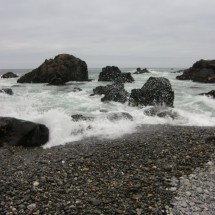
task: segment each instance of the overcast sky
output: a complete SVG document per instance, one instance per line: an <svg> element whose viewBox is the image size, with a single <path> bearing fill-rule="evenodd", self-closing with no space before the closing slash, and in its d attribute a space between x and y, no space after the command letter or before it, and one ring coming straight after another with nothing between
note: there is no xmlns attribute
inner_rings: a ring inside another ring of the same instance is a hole
<svg viewBox="0 0 215 215"><path fill-rule="evenodd" d="M89 67L101 67L109 65L113 65L121 67L189 67L196 61L200 59L215 59L215 0L59 0L0 0L0 68L33 68L37 67L46 59L52 58L58 54L63 53L69 53L85 61Z"/></svg>

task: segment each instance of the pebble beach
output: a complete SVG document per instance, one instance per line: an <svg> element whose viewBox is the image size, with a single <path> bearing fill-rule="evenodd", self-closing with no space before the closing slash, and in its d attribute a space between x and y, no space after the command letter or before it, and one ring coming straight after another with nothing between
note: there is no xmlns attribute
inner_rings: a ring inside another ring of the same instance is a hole
<svg viewBox="0 0 215 215"><path fill-rule="evenodd" d="M214 127L196 127L161 125L143 125L134 133L112 140L89 138L82 141L45 149L41 148L1 147L0 168L0 214L105 214L160 214L214 214L215 210L215 179L214 156L215 148Z"/></svg>

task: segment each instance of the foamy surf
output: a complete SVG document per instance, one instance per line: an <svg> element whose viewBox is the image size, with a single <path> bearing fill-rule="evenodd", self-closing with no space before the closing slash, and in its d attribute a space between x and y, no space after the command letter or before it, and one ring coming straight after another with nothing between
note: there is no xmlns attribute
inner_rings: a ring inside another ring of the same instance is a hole
<svg viewBox="0 0 215 215"><path fill-rule="evenodd" d="M92 137L113 139L121 136L124 134L129 134L135 131L138 126L146 124L167 124L176 125L199 126L215 126L215 100L209 97L197 95L200 93L207 92L213 89L213 85L207 84L196 83L189 81L180 81L174 78L178 75L167 70L157 69L151 69L149 74L133 75L135 82L125 84L125 89L129 92L135 88L141 88L146 81L150 76L165 77L169 79L171 83L175 93L174 109L170 110L170 114L165 115L161 117L157 114L151 115L147 113L151 107L144 107L140 108L134 107L129 107L127 103L124 104L112 102L105 103L101 102L101 96L90 96L93 90L96 86L110 84L106 82L98 82L99 69L93 69L89 71L90 78L95 79L91 82L82 83L78 82L72 82L65 86L48 86L45 84L16 84L16 78L10 79L0 79L1 88L8 87L12 88L15 95L11 96L1 93L0 100L1 105L0 112L1 116L13 117L44 124L49 128L50 134L50 138L48 143L43 147L50 147L80 140L84 138ZM113 113L121 113L123 112L130 114L134 120L123 119L113 120L108 119L108 114ZM75 114L81 114L87 116L94 118L91 120L74 122L70 116ZM81 91L74 91L75 86L81 89ZM123 72L134 71L130 69L124 69Z"/></svg>

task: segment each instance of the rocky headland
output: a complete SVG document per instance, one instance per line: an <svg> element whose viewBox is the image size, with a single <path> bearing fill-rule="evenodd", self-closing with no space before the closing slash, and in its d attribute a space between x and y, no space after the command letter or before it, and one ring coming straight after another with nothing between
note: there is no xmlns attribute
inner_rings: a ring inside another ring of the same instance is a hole
<svg viewBox="0 0 215 215"><path fill-rule="evenodd" d="M208 83L215 83L215 60L200 60L195 63L194 63L192 67L183 71L183 74L176 77L179 80L191 80L195 82Z"/></svg>

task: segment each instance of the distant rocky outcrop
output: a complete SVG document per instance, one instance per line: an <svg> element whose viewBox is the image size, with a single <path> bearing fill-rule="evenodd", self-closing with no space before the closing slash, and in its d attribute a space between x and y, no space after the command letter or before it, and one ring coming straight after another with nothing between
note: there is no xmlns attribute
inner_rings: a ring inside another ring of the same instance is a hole
<svg viewBox="0 0 215 215"><path fill-rule="evenodd" d="M17 146L32 147L44 145L49 139L49 132L48 128L44 125L18 119L14 118L6 117L0 117L0 146Z"/></svg>
<svg viewBox="0 0 215 215"><path fill-rule="evenodd" d="M204 95L210 97L215 98L215 90L213 90L206 93L202 93L198 95Z"/></svg>
<svg viewBox="0 0 215 215"><path fill-rule="evenodd" d="M4 74L0 77L3 78L15 78L20 77L12 72L8 72Z"/></svg>
<svg viewBox="0 0 215 215"><path fill-rule="evenodd" d="M171 85L168 79L161 77L150 77L141 89L133 89L131 90L131 94L129 100L129 105L134 106L164 106L173 107L174 99L174 93L172 89Z"/></svg>
<svg viewBox="0 0 215 215"><path fill-rule="evenodd" d="M113 83L115 84L104 86L99 86L94 89L93 90L94 93L91 96L98 94L99 95L103 95L104 93L104 97L102 98L101 99L102 102L112 101L117 102L124 103L128 100L128 96L129 94L124 88L124 84L122 83Z"/></svg>
<svg viewBox="0 0 215 215"><path fill-rule="evenodd" d="M134 74L141 74L146 73L150 73L147 68L141 69L142 68L137 68L135 73L134 71Z"/></svg>
<svg viewBox="0 0 215 215"><path fill-rule="evenodd" d="M208 83L215 83L215 60L200 60L193 64L193 65L191 68L184 70L183 74L176 77L176 79L181 80L191 80L195 82Z"/></svg>
<svg viewBox="0 0 215 215"><path fill-rule="evenodd" d="M13 95L13 92L11 88L4 88L0 90L0 93L5 93L9 95Z"/></svg>
<svg viewBox="0 0 215 215"><path fill-rule="evenodd" d="M122 73L120 69L118 67L114 66L107 66L103 68L102 67L102 71L99 75L99 77L98 81L108 81L125 83L128 82L133 82L134 80L134 79L131 74L132 73Z"/></svg>
<svg viewBox="0 0 215 215"><path fill-rule="evenodd" d="M42 65L35 69L31 72L24 75L17 80L18 83L48 83L56 85L70 81L88 81L88 73L87 64L83 61L78 58L74 57L73 55L65 54L59 54L61 55L57 55L54 59L45 60L45 61Z"/></svg>

